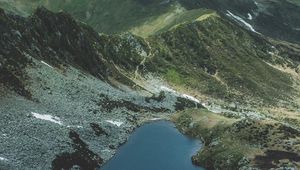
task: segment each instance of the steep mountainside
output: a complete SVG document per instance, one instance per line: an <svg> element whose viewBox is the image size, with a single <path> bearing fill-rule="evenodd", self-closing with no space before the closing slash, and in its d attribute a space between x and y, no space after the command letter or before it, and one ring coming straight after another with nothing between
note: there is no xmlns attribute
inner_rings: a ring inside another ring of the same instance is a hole
<svg viewBox="0 0 300 170"><path fill-rule="evenodd" d="M230 12L242 19L243 21L232 18L239 22L243 25L245 25L245 22L250 24L256 31L269 36L279 39L299 43L300 41L300 0L273 0L271 1L259 0L203 0L194 0L196 6L209 8L217 10L224 14L228 14Z"/></svg>
<svg viewBox="0 0 300 170"><path fill-rule="evenodd" d="M271 39L253 30L243 22L240 26L235 20L240 20L233 10L226 17L214 11L205 9L189 9L194 5L193 1L180 1L181 5L174 1L128 1L121 2L133 7L122 11L129 15L125 10L134 9L147 13L147 18L141 14L128 19L130 26L118 27L112 33L128 29L134 32L111 35L98 33L86 24L78 22L65 12L54 13L42 7L26 18L0 10L0 144L0 169L69 169L76 166L89 170L99 166L112 157L118 147L124 142L132 130L144 122L157 118L172 119L181 131L195 137L202 139L205 144L204 148L192 158L194 162L209 169L233 169L255 167L262 169L284 167L298 168L299 164L300 114L299 78L300 66L300 45ZM164 11L176 6L177 11L168 22L160 22L162 18L167 17L163 11L156 19L143 8L137 8L136 4L149 7L153 10L159 5ZM42 2L50 6L66 4L77 6L81 3L84 13L85 1L60 1L56 3L48 1L29 1L36 3ZM3 1L10 9L23 13L26 6L20 1ZM112 28L112 24L97 22L99 30ZM268 156L275 153L285 155L274 158ZM113 4L117 1L100 1L104 4ZM138 26L130 21L139 21ZM150 30L151 34L145 34L145 30ZM132 34L142 34L144 38ZM123 4L113 5L121 8ZM119 21L127 22L124 18Z"/></svg>
<svg viewBox="0 0 300 170"><path fill-rule="evenodd" d="M116 64L136 78L137 74L141 74L143 78L149 73L155 74L166 79L170 83L178 87L178 89L192 89L202 95L233 101L242 101L245 103L249 102L254 104L260 101L271 104L285 101L292 102L294 97L298 97L298 89L294 86L296 81L291 75L276 68L272 65L287 65L292 69L297 69L299 62L299 54L296 53L284 56L279 53L287 52L290 47L282 44L286 49L277 50L277 44L269 41L260 35L255 33L250 33L235 25L211 11L206 11L198 12L200 15L193 20L177 24L172 27L167 31L157 35L149 37L144 40L128 34L121 36L121 40L118 35L113 39L104 35L100 37L107 39L110 55ZM132 46L127 40L135 39L140 44L141 52L133 54L127 52ZM299 46L295 45L294 49L299 52ZM116 43L122 46L116 47ZM130 57L130 61L126 60ZM140 63L137 68L137 63Z"/></svg>
<svg viewBox="0 0 300 170"><path fill-rule="evenodd" d="M14 12L27 16L31 14L34 10L34 9L40 5L42 5L52 10L57 12L63 10L69 13L76 18L81 21L83 21L94 27L98 32L113 33L127 31L136 26L153 19L163 14L172 13L179 9L184 7L178 7L176 2L172 0L153 0L149 1L143 0L124 0L126 1L112 0L109 1L105 0L74 0L70 1L52 0L51 2L46 0L28 0L30 1L15 0L9 1L3 0L0 1L0 6Z"/></svg>

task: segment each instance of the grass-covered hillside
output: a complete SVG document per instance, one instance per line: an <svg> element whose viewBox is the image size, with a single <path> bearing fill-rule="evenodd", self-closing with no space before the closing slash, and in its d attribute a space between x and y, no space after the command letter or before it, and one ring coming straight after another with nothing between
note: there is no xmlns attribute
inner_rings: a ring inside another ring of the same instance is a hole
<svg viewBox="0 0 300 170"><path fill-rule="evenodd" d="M278 49L275 42L270 42L259 34L251 33L223 18L213 11L205 10L194 10L188 20L167 26L163 32L144 39L128 34L112 37L103 35L101 37L106 39L108 56L122 69L128 71L130 76L134 77L138 74L144 76L150 73L163 78L169 83L179 90L189 91L199 96L204 95L216 98L224 99L230 101L238 101L259 104L257 101L262 101L266 104L274 104L283 101L292 101L296 96L298 90L295 86L295 80L293 75L276 67L287 66L295 71L299 61L297 54L285 54L281 51L290 51L291 47L284 45ZM300 49L296 45L293 49Z"/></svg>
<svg viewBox="0 0 300 170"><path fill-rule="evenodd" d="M299 43L300 31L300 19L299 15L300 11L300 5L299 0L275 0L271 1L259 0L234 0L236 1L227 0L140 0L77 0L0 0L0 7L12 12L25 16L31 15L35 8L41 5L55 12L63 10L69 13L75 18L90 25L98 32L111 33L120 33L125 31L129 31L140 36L148 36L160 31L165 27L186 17L190 17L189 11L193 9L207 8L218 11L222 15L226 16L230 12L244 21L238 20L231 16L228 18L244 26L250 26L259 32L270 37L287 41Z"/></svg>
<svg viewBox="0 0 300 170"><path fill-rule="evenodd" d="M30 0L26 1L20 0L0 0L0 7L1 7L10 11L27 16L31 14L37 7L42 5L51 10L55 12L62 10L69 13L74 17L79 20L87 23L99 32L110 33L117 33L130 30L130 29L143 24L150 21L154 20L162 15L167 16L177 15L177 13L181 13L184 8L178 2L166 0L153 0L149 1L143 0L125 0L121 1L117 0L69 0L71 1L53 0L50 1L46 0Z"/></svg>

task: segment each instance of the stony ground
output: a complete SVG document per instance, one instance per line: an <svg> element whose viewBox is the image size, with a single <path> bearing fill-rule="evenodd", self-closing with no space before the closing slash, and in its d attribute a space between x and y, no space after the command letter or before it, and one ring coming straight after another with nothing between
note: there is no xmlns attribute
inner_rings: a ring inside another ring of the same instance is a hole
<svg viewBox="0 0 300 170"><path fill-rule="evenodd" d="M3 88L0 89L7 95L1 97L0 104L0 124L1 128L0 133L0 170L15 169L42 169L61 168L61 166L72 166L78 163L88 169L100 165L112 157L119 145L125 142L131 132L144 121L148 121L154 118L163 118L175 110L177 96L167 92L158 100L154 97L145 97L134 91L115 88L108 84L92 76L72 67L66 67L63 71L39 60L33 59L34 66L25 68L29 77L28 84L25 88L32 93L32 100L27 99Z"/></svg>

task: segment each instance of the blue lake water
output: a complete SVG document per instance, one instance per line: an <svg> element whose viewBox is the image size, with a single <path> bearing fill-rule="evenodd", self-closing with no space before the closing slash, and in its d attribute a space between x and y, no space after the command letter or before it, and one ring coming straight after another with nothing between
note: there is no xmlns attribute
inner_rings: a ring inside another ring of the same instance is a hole
<svg viewBox="0 0 300 170"><path fill-rule="evenodd" d="M180 133L171 122L165 121L158 121L156 122L149 123L140 127L132 134L127 142L122 146L120 148L114 157L103 166L100 170L205 170L192 164L191 157L193 155L201 148L201 144L199 140L192 139Z"/></svg>

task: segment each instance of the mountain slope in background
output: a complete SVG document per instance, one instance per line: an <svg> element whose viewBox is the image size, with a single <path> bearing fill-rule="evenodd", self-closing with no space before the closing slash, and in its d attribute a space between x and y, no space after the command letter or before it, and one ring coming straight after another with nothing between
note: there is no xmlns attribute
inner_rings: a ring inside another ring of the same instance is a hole
<svg viewBox="0 0 300 170"><path fill-rule="evenodd" d="M50 2L45 0L34 0L26 1L15 0L11 1L1 0L0 5L11 11L16 11L20 14L30 15L37 6L42 5L56 12L62 10L66 11L79 20L85 22L94 27L97 31L107 33L115 33L129 30L133 27L166 13L172 13L178 9L180 13L180 8L184 7L178 7L178 3L174 1L166 0L153 0L149 1L141 0L130 0L122 1L114 0L108 1L104 0L96 1L85 1L78 0L72 1L67 1L55 0Z"/></svg>
<svg viewBox="0 0 300 170"><path fill-rule="evenodd" d="M130 31L138 35L147 36L154 34L171 23L177 21L180 16L190 15L185 13L190 10L201 8L207 8L215 10L225 15L232 14L237 17L230 16L229 18L238 22L242 25L247 27L251 27L258 32L271 37L287 41L300 43L300 35L300 5L299 0L275 0L271 1L257 0L195 0L153 0L149 1L139 0L131 0L121 1L115 0L107 1L103 0L97 1L78 0L66 1L54 0L50 1L42 0L31 0L27 1L15 0L0 0L0 6L10 11L26 16L30 15L37 6L42 5L53 11L58 11L63 10L69 13L74 17L79 20L87 23L99 32L110 33L118 33L126 31Z"/></svg>
<svg viewBox="0 0 300 170"><path fill-rule="evenodd" d="M219 11L224 14L228 14L228 12L231 12L243 19L246 22L252 25L255 30L265 35L275 38L287 41L295 42L300 43L300 0L274 0L270 1L260 0L237 0L233 1L227 0L195 0L196 4L200 7L204 7L214 9Z"/></svg>

